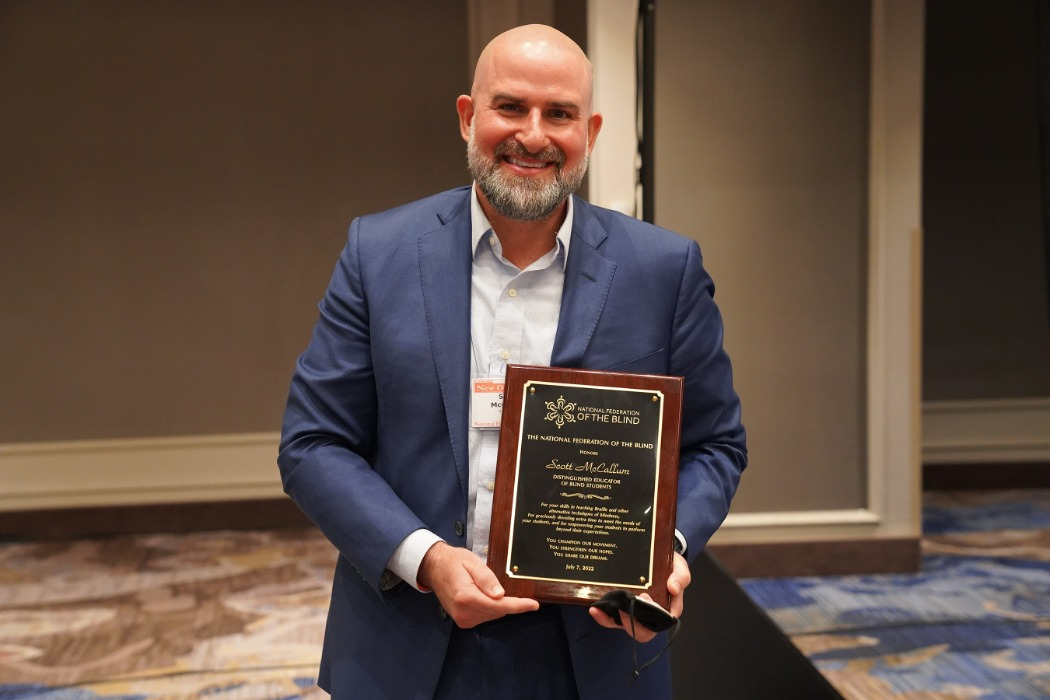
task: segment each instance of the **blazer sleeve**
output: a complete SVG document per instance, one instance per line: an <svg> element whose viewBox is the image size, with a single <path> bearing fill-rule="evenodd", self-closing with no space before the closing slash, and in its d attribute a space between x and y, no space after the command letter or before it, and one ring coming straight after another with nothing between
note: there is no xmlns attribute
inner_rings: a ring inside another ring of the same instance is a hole
<svg viewBox="0 0 1050 700"><path fill-rule="evenodd" d="M387 561L401 540L424 525L372 465L377 445L378 405L370 336L371 322L367 296L361 273L361 220L355 220L326 292L319 306L320 312L310 344L298 360L291 383L283 423L278 462L285 491L376 591Z"/></svg>
<svg viewBox="0 0 1050 700"><path fill-rule="evenodd" d="M690 240L673 320L668 375L684 377L683 413L676 525L688 542L687 555L690 559L700 552L725 518L747 462L746 438L741 419L740 401L734 389L730 360L723 347L723 325L721 315L714 301L714 283L703 267L699 246Z"/></svg>

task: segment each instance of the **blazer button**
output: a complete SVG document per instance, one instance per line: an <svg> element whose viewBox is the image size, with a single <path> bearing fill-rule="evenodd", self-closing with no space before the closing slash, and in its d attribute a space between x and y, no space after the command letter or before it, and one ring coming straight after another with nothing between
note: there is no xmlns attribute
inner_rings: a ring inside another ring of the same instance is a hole
<svg viewBox="0 0 1050 700"><path fill-rule="evenodd" d="M464 525L462 521L457 520L454 524L454 529L456 536L462 537L464 533Z"/></svg>
<svg viewBox="0 0 1050 700"><path fill-rule="evenodd" d="M441 620L446 620L450 617L449 616L447 612L443 607L439 607L439 616Z"/></svg>

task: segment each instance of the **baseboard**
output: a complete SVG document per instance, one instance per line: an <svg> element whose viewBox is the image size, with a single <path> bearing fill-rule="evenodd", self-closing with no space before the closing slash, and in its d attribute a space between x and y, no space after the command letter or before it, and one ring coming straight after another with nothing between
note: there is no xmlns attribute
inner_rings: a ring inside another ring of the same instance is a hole
<svg viewBox="0 0 1050 700"><path fill-rule="evenodd" d="M948 490L991 490L1014 489L1050 489L1050 462L1043 463L988 463L966 464L928 464L923 466L923 489L927 491Z"/></svg>
<svg viewBox="0 0 1050 700"><path fill-rule="evenodd" d="M1050 398L956 401L930 401L923 404L923 435L922 454L923 464L994 465L1015 463L1050 464Z"/></svg>
<svg viewBox="0 0 1050 700"><path fill-rule="evenodd" d="M275 529L313 526L289 498L264 499L216 502L168 503L133 505L27 510L0 512L0 540L66 539L101 536L154 533L183 533L216 530Z"/></svg>
<svg viewBox="0 0 1050 700"><path fill-rule="evenodd" d="M831 540L848 540L880 536L880 528L884 526L883 520L878 513L866 508L827 510L751 512L739 513L731 512L713 537L712 544L746 544L754 542L779 542Z"/></svg>
<svg viewBox="0 0 1050 700"><path fill-rule="evenodd" d="M793 542L710 544L708 550L735 579L798 576L819 576L900 573L912 573L920 570L921 560L920 539L907 537Z"/></svg>
<svg viewBox="0 0 1050 700"><path fill-rule="evenodd" d="M275 432L208 436L29 443L0 445L0 512L107 506L250 500L283 496L276 458L279 437Z"/></svg>

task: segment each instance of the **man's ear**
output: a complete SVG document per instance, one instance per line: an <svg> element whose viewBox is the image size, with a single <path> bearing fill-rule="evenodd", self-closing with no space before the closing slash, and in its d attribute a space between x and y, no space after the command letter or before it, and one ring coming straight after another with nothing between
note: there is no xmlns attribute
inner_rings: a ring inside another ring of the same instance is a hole
<svg viewBox="0 0 1050 700"><path fill-rule="evenodd" d="M460 95L456 101L456 107L459 119L459 125L462 138L465 142L469 142L470 134L470 128L474 113L474 105L471 97L467 95Z"/></svg>
<svg viewBox="0 0 1050 700"><path fill-rule="evenodd" d="M593 113L588 122L588 153L593 149L599 132L603 123L603 116L599 113Z"/></svg>

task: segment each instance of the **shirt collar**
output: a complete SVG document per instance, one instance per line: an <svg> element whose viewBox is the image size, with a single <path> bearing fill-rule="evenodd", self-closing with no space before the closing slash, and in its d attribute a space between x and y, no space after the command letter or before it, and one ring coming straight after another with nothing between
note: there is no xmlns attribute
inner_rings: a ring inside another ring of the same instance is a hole
<svg viewBox="0 0 1050 700"><path fill-rule="evenodd" d="M471 224L472 246L472 258L476 256L479 244L488 232L492 231L492 227L480 204L477 193L476 184L471 187ZM570 195L567 199L568 204L564 221L556 233L556 239L563 253L562 260L562 268L565 269L568 257L574 213L573 197Z"/></svg>

